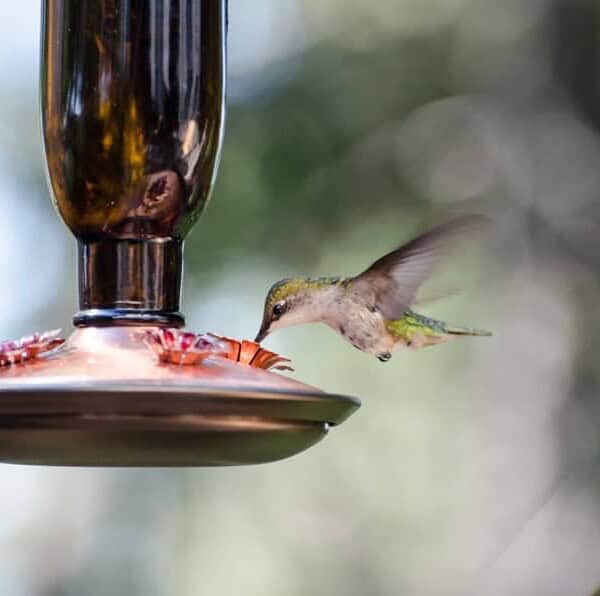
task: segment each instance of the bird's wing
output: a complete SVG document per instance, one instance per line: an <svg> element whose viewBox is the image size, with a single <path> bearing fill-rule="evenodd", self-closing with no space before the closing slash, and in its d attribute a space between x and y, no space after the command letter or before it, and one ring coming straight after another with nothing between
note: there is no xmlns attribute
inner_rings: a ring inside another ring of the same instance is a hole
<svg viewBox="0 0 600 596"><path fill-rule="evenodd" d="M415 301L419 287L431 274L441 257L445 255L454 241L473 229L481 227L487 218L477 215L471 215L458 218L439 225L379 259L366 270L351 280L349 289L357 292L371 300L386 319L398 319Z"/></svg>

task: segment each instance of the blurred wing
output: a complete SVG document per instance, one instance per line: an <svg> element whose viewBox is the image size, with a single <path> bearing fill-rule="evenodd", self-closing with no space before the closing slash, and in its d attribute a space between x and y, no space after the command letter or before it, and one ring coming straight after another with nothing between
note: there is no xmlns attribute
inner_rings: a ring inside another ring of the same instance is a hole
<svg viewBox="0 0 600 596"><path fill-rule="evenodd" d="M441 257L445 256L453 242L475 228L481 227L486 220L484 216L473 215L462 217L439 225L376 261L365 271L354 278L350 284L350 288L371 299L386 319L398 319L415 302L419 288L431 274Z"/></svg>

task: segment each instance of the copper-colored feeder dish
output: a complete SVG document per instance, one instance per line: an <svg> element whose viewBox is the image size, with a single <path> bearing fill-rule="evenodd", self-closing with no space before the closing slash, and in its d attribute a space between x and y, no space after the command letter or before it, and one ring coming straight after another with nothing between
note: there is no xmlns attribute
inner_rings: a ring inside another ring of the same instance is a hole
<svg viewBox="0 0 600 596"><path fill-rule="evenodd" d="M189 352L187 341L165 354L163 340L185 323L179 308L183 259L183 241L205 205L214 182L224 125L226 0L165 0L155 3L132 0L43 0L43 31L41 80L43 129L50 184L59 213L78 240L80 311L74 316L76 330L64 344L53 335L31 338L20 344L0 344L0 461L33 464L107 466L209 466L260 463L282 459L308 448L324 437L330 426L340 424L360 406L357 399L329 394L261 367L286 364L285 360L250 343L240 344L240 357L233 360L219 349ZM149 333L162 340L147 342Z"/></svg>
<svg viewBox="0 0 600 596"><path fill-rule="evenodd" d="M188 365L162 363L140 338L148 327L90 327L76 330L63 346L31 360L0 369L0 461L36 464L136 466L143 465L223 465L259 463L285 458L311 446L323 438L331 425L342 423L358 406L357 400L328 394L280 375L218 356L208 356L199 363Z"/></svg>

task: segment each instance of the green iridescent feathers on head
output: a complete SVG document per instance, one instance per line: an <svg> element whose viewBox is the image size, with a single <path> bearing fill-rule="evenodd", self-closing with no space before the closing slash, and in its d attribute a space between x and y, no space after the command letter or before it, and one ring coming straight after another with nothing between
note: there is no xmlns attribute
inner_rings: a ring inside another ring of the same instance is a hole
<svg viewBox="0 0 600 596"><path fill-rule="evenodd" d="M278 302L282 301L304 290L315 290L333 286L342 286L347 284L350 278L334 277L321 277L317 278L289 278L283 279L275 283L270 289L267 297L266 304L268 309Z"/></svg>

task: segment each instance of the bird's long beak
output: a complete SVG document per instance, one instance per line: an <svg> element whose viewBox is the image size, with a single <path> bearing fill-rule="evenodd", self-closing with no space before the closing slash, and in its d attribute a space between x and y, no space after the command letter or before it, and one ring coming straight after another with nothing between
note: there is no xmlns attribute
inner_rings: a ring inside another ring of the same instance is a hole
<svg viewBox="0 0 600 596"><path fill-rule="evenodd" d="M263 324L260 329L254 341L257 343L261 343L266 337L269 333L269 331L267 327Z"/></svg>

